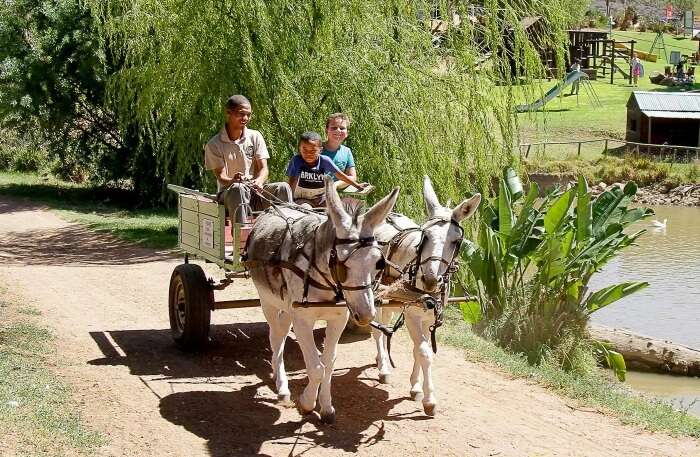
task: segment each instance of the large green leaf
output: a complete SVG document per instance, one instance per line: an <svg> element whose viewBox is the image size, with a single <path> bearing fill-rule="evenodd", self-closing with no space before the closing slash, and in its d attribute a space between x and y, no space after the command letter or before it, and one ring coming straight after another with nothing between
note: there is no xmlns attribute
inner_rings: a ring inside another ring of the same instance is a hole
<svg viewBox="0 0 700 457"><path fill-rule="evenodd" d="M610 286L602 289L592 294L587 299L584 304L589 314L594 312L620 299L646 287L649 286L649 282L627 282Z"/></svg>
<svg viewBox="0 0 700 457"><path fill-rule="evenodd" d="M620 382L624 382L626 378L626 364L623 355L613 349L609 342L595 341L597 351L605 360L608 367L612 369L614 373Z"/></svg>
<svg viewBox="0 0 700 457"><path fill-rule="evenodd" d="M555 233L566 217L572 202L574 194L574 188L567 191L556 199L548 209L544 217L544 224L546 232L549 234Z"/></svg>
<svg viewBox="0 0 700 457"><path fill-rule="evenodd" d="M501 180L499 184L498 209L499 225L498 232L502 235L504 240L507 242L510 235L513 224L513 211L511 205L511 197L504 180Z"/></svg>
<svg viewBox="0 0 700 457"><path fill-rule="evenodd" d="M590 195L585 177L581 175L578 182L577 189L577 200L576 223L576 241L581 242L589 238L592 232L592 205L590 201Z"/></svg>
<svg viewBox="0 0 700 457"><path fill-rule="evenodd" d="M653 210L649 208L636 208L626 211L620 220L620 223L624 226L628 225L639 220L647 218L655 214Z"/></svg>
<svg viewBox="0 0 700 457"><path fill-rule="evenodd" d="M481 307L478 301L472 300L460 303L460 308L462 315L464 321L471 324L474 324L482 320L483 316L482 317Z"/></svg>

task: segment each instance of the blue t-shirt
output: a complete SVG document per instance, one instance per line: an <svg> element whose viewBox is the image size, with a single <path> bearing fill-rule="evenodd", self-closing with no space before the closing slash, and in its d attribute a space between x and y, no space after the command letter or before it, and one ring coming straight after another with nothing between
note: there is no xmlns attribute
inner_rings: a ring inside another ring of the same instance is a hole
<svg viewBox="0 0 700 457"><path fill-rule="evenodd" d="M290 161L287 168L286 175L290 177L298 177L299 179L295 192L294 198L312 198L323 193L324 189L324 176L327 174L334 176L339 170L332 160L322 154L314 165L308 165L301 156L297 154Z"/></svg>
<svg viewBox="0 0 700 457"><path fill-rule="evenodd" d="M344 171L349 168L355 167L354 157L350 148L344 145L340 145L339 149L335 151L329 151L324 147L321 155L328 157L333 161L340 171L346 172ZM333 175L334 180L338 179Z"/></svg>

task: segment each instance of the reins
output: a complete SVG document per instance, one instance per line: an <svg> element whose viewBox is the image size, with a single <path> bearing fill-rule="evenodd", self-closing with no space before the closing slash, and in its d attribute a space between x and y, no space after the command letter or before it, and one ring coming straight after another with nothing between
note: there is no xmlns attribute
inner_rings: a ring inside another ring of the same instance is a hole
<svg viewBox="0 0 700 457"><path fill-rule="evenodd" d="M407 275L409 280L409 290L419 293L433 295L417 287L418 272L422 272L423 264L432 261L438 261L446 266L445 272L441 275L442 281L439 292L440 300L433 300L434 323L430 327L432 352L437 353L436 330L443 325L444 313L444 308L449 292L450 277L457 269L456 261L464 235L464 230L458 222L451 218L435 217L429 219L419 227L402 228L388 217L387 222L398 231L388 243L387 264L399 272L400 277ZM426 232L429 228L444 223L448 223L457 227L460 235L454 243L455 247L449 262L438 256L431 256L423 259L422 254L427 241ZM416 255L402 269L391 261L403 242L410 234L420 231L420 239L416 249ZM399 329L404 322L405 308L390 331L387 327L379 328L387 337L387 349L392 367L395 367L390 355L390 342L392 334ZM386 282L390 278L388 270L384 270L386 274L382 280ZM431 304L427 304L428 310Z"/></svg>

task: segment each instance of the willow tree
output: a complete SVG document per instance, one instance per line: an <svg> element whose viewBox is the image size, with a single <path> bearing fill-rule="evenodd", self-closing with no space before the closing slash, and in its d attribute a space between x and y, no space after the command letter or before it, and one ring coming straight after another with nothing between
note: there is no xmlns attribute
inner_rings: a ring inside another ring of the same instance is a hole
<svg viewBox="0 0 700 457"><path fill-rule="evenodd" d="M255 113L250 125L262 131L270 147L272 178L282 179L286 162L295 151L298 134L309 129L321 131L327 114L338 111L348 112L353 120L349 142L355 153L361 178L379 186L379 195L398 183L404 187L402 209L411 212L420 194L421 175L430 174L441 196L455 199L476 188L484 189L497 170L511 162L517 135L513 84L540 77L544 71L536 49L520 25L522 17L540 15L542 25L536 45L554 49L562 61L566 39L564 31L573 14L570 0L487 0L476 9L457 2L378 0L310 0L291 2L283 0L86 0L98 21L102 38L121 51L124 67L110 82L111 103L124 120L140 122L157 148L154 158L167 181L197 186L208 183L203 167L202 144L221 127L224 101L232 93L243 93L251 99ZM433 17L443 17L439 33L435 33Z"/></svg>

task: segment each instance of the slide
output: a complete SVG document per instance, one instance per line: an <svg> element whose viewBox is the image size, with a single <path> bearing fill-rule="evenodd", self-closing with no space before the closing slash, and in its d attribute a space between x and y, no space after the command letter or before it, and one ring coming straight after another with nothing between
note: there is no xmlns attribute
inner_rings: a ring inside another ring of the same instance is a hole
<svg viewBox="0 0 700 457"><path fill-rule="evenodd" d="M655 62L658 60L658 56L656 54L652 54L642 51L638 49L634 49L640 59L651 62ZM628 57L631 51L629 46L623 43L615 43L615 49L622 50L626 51Z"/></svg>
<svg viewBox="0 0 700 457"><path fill-rule="evenodd" d="M587 75L580 71L572 71L567 74L563 82L558 83L558 84L550 89L544 96L533 103L524 105L519 105L515 108L517 112L521 112L534 111L542 108L547 103L561 93L567 86L580 79L587 79Z"/></svg>

